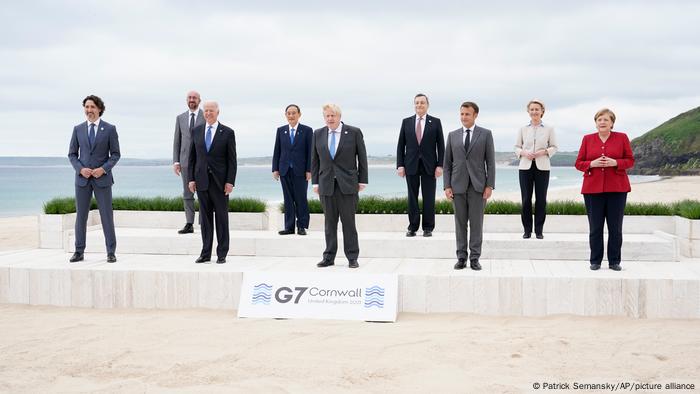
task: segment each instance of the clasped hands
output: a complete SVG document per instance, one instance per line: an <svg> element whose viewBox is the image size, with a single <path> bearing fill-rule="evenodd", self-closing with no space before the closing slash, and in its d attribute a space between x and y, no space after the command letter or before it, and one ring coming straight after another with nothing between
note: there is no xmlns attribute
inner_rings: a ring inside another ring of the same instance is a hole
<svg viewBox="0 0 700 394"><path fill-rule="evenodd" d="M607 157L603 155L602 156L592 161L591 160L590 167L615 167L617 166L617 162L615 159Z"/></svg>
<svg viewBox="0 0 700 394"><path fill-rule="evenodd" d="M538 157L544 156L547 155L547 151L543 149L540 150L536 152L526 151L522 151L521 155L525 156L526 158L530 160L534 160Z"/></svg>
<svg viewBox="0 0 700 394"><path fill-rule="evenodd" d="M90 169L90 168L85 167L80 170L80 175L85 178L90 178L91 176L96 178L100 178L102 176L106 173L104 169L100 167L94 169Z"/></svg>

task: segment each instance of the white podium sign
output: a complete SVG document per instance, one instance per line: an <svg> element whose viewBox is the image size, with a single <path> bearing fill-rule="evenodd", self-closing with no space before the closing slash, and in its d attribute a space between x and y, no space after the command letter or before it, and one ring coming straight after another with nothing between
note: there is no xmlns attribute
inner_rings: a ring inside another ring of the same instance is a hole
<svg viewBox="0 0 700 394"><path fill-rule="evenodd" d="M358 274L346 272L338 273L290 272L244 272L243 276L238 313L238 317L335 319L370 321L396 321L398 310L398 276L394 274Z"/></svg>

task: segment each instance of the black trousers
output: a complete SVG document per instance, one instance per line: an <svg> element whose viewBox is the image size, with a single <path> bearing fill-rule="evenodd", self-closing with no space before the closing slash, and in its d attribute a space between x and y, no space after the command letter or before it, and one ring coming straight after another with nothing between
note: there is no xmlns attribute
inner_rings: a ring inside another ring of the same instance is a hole
<svg viewBox="0 0 700 394"><path fill-rule="evenodd" d="M280 177L280 179L283 191L285 212L284 217L284 226L285 230L294 230L296 224L296 228L308 228L310 217L308 206L307 194L308 184L305 175L299 176L294 175L293 169L289 169L285 175Z"/></svg>
<svg viewBox="0 0 700 394"><path fill-rule="evenodd" d="M217 184L210 174L210 189L203 191L197 190L200 207L201 232L203 245L200 255L206 257L211 257L212 252L214 225L215 222L217 241L217 246L216 253L218 258L226 258L229 248L229 234L228 207L229 197L225 195L223 190L218 190Z"/></svg>
<svg viewBox="0 0 700 394"><path fill-rule="evenodd" d="M337 181L334 181L334 193L330 196L321 195L320 199L324 213L325 225L325 235L326 247L323 253L324 260L334 261L338 249L337 230L338 221L340 218L342 225L345 257L349 260L357 260L359 253L359 244L355 221L355 216L359 197L358 193L350 194L343 194L338 186Z"/></svg>
<svg viewBox="0 0 700 394"><path fill-rule="evenodd" d="M405 176L407 184L408 194L408 209L409 223L408 230L415 231L419 229L421 220L418 200L419 188L422 193L423 205L422 215L423 217L423 223L422 227L424 231L433 231L435 226L435 204L436 182L434 174L426 174L422 161L419 160L417 174Z"/></svg>
<svg viewBox="0 0 700 394"><path fill-rule="evenodd" d="M529 170L519 170L519 180L521 192L522 207L521 218L525 233L532 233L533 227L532 198L534 186L535 198L534 229L536 234L542 234L544 224L546 217L546 199L550 174L549 170L544 171L537 168L534 160Z"/></svg>
<svg viewBox="0 0 700 394"><path fill-rule="evenodd" d="M600 265L603 259L604 251L604 241L603 237L604 229L604 223L607 222L608 236L607 253L607 257L609 265L620 264L621 260L622 232L622 227L627 194L626 192L608 192L606 193L584 194L584 198L589 224L590 263Z"/></svg>

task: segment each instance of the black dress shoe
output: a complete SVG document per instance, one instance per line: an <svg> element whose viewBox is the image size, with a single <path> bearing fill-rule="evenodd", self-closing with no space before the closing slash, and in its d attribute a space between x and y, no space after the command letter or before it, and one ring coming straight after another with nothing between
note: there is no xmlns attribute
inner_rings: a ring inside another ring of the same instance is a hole
<svg viewBox="0 0 700 394"><path fill-rule="evenodd" d="M317 267L325 267L332 266L334 265L334 261L323 259L321 262L317 263Z"/></svg>
<svg viewBox="0 0 700 394"><path fill-rule="evenodd" d="M210 257L200 256L195 260L195 263L199 264L201 263L205 263L211 261L211 259Z"/></svg>
<svg viewBox="0 0 700 394"><path fill-rule="evenodd" d="M75 262L83 261L84 259L84 254L80 252L75 252L68 261L72 263Z"/></svg>
<svg viewBox="0 0 700 394"><path fill-rule="evenodd" d="M460 270L466 268L466 259L462 258L459 258L457 263L454 265L454 269L456 270Z"/></svg>
<svg viewBox="0 0 700 394"><path fill-rule="evenodd" d="M220 257L218 258L217 259L216 264L225 264L226 262L226 258L224 257Z"/></svg>
<svg viewBox="0 0 700 394"><path fill-rule="evenodd" d="M423 237L431 237L432 235L432 231L430 230L424 230L423 233Z"/></svg>
<svg viewBox="0 0 700 394"><path fill-rule="evenodd" d="M525 232L522 237L523 239L527 239L531 238L531 233L527 232Z"/></svg>
<svg viewBox="0 0 700 394"><path fill-rule="evenodd" d="M357 260L349 260L349 265L348 263L349 268L358 268L359 266L359 264Z"/></svg>
<svg viewBox="0 0 700 394"><path fill-rule="evenodd" d="M297 230L297 234L300 235L307 235L307 233L305 229L303 228L298 228Z"/></svg>
<svg viewBox="0 0 700 394"><path fill-rule="evenodd" d="M107 257L107 263L116 263L117 259L114 253L109 253Z"/></svg>
<svg viewBox="0 0 700 394"><path fill-rule="evenodd" d="M539 239L543 239L543 234L539 233L540 234L536 234L536 238Z"/></svg>
<svg viewBox="0 0 700 394"><path fill-rule="evenodd" d="M610 266L609 264L609 269L616 271L621 271L621 269L622 269L620 264L611 264Z"/></svg>
<svg viewBox="0 0 700 394"><path fill-rule="evenodd" d="M590 270L599 270L601 266L600 264L591 264L590 266Z"/></svg>
<svg viewBox="0 0 700 394"><path fill-rule="evenodd" d="M482 269L482 268L478 260L470 260L470 268L473 270L478 271Z"/></svg>
<svg viewBox="0 0 700 394"><path fill-rule="evenodd" d="M408 230L406 233L406 237L414 237L416 236L416 232L411 230Z"/></svg>
<svg viewBox="0 0 700 394"><path fill-rule="evenodd" d="M194 224L188 223L182 228L182 229L177 232L180 234L185 234L192 233L194 232L193 225Z"/></svg>
<svg viewBox="0 0 700 394"><path fill-rule="evenodd" d="M280 235L289 235L294 234L294 230L282 230L277 233Z"/></svg>

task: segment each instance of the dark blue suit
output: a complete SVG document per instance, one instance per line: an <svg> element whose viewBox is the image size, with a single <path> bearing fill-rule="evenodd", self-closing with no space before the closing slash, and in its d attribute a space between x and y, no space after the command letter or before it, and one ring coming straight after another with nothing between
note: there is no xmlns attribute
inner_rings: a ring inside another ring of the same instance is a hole
<svg viewBox="0 0 700 394"><path fill-rule="evenodd" d="M291 142L289 125L279 127L276 134L272 164L272 172L279 171L284 198L285 212L285 230L294 230L296 218L296 227L306 229L309 225L309 213L307 196L308 184L306 173L311 171L311 161L313 130L308 126L298 123L295 131L294 143Z"/></svg>
<svg viewBox="0 0 700 394"><path fill-rule="evenodd" d="M76 172L75 181L76 216L75 229L75 251L80 253L84 252L86 244L86 226L93 192L97 201L99 211L108 254L115 254L116 242L112 206L112 192L111 188L114 182L111 170L116 164L120 158L120 151L117 131L115 126L100 120L96 130L95 140L92 146L89 141L88 134L89 122L84 122L74 127L70 143L68 156L71 163ZM105 174L98 178L93 177L85 178L80 175L80 169L85 168L95 169L100 167L105 170Z"/></svg>

